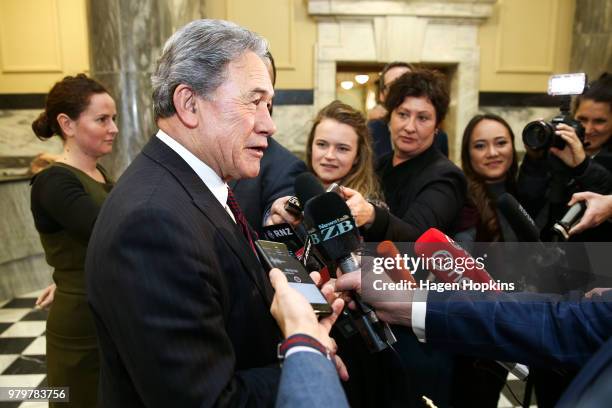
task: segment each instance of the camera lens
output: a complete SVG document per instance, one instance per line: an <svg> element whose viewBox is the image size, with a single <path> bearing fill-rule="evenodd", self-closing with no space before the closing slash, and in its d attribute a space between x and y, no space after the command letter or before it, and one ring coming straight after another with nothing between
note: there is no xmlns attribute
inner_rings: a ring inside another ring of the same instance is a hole
<svg viewBox="0 0 612 408"><path fill-rule="evenodd" d="M551 125L543 121L535 121L527 124L522 133L523 141L525 145L534 150L545 149L550 145L554 136L554 131Z"/></svg>

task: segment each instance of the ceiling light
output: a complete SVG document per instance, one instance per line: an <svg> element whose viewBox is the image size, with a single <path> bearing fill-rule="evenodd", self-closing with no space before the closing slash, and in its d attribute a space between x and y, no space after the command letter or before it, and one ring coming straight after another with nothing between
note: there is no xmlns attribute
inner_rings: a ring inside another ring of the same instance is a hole
<svg viewBox="0 0 612 408"><path fill-rule="evenodd" d="M359 75L355 75L355 81L358 83L363 85L364 84L369 81L369 75L363 74L357 74Z"/></svg>
<svg viewBox="0 0 612 408"><path fill-rule="evenodd" d="M353 88L354 84L352 81L342 81L340 84L341 87L346 90L349 90Z"/></svg>

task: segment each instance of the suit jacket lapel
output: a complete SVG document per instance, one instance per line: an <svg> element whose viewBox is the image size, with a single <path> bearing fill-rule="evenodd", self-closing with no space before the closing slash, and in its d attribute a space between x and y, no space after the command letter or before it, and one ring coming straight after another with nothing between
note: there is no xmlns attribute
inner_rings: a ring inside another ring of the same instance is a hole
<svg viewBox="0 0 612 408"><path fill-rule="evenodd" d="M224 239L241 262L261 294L267 302L271 303L273 295L273 289L256 256L250 248L249 244L239 228L208 188L193 170L177 153L156 137L153 137L143 149L143 153L167 169L185 189L191 196L195 205L217 228Z"/></svg>

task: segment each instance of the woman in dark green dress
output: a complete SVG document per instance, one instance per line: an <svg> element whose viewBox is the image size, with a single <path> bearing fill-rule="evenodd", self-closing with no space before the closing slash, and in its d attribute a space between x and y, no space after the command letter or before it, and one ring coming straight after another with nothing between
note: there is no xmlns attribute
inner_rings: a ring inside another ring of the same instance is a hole
<svg viewBox="0 0 612 408"><path fill-rule="evenodd" d="M31 207L36 227L40 235L47 261L54 269L53 277L56 287L50 287L45 293L46 299L39 299L42 304L53 298L46 329L48 385L54 387L69 387L70 403L58 406L96 407L99 362L95 327L85 293L84 266L87 244L101 205L112 187L112 183L105 171L97 162L99 158L111 152L113 142L118 132L115 122L116 110L114 101L102 85L80 73L75 77L67 77L54 85L47 98L45 111L31 124L35 134L42 140L58 135L63 139L64 149L56 162L32 178Z"/></svg>

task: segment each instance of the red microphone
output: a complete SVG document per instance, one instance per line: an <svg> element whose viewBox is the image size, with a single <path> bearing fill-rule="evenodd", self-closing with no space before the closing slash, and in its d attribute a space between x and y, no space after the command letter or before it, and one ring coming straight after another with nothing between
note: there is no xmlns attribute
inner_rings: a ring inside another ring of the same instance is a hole
<svg viewBox="0 0 612 408"><path fill-rule="evenodd" d="M414 249L415 254L435 260L440 260L440 262L433 262L434 267L426 268L436 276L440 281L454 283L470 281L485 284L490 284L494 292L500 292L495 285L495 281L484 268L484 264L480 260L474 258L451 238L442 232L434 228L428 230L415 242ZM498 363L520 379L523 380L529 375L529 368L522 364L496 361ZM455 266L447 269L446 264ZM457 261L461 259L461 263Z"/></svg>
<svg viewBox="0 0 612 408"><path fill-rule="evenodd" d="M494 285L495 281L485 269L482 260L473 257L452 239L442 232L434 228L430 228L420 237L416 241L414 247L415 254L418 256L422 255L427 261L424 269L428 270L435 275L439 281L453 283L465 281L471 281L481 283L490 283Z"/></svg>
<svg viewBox="0 0 612 408"><path fill-rule="evenodd" d="M387 274L392 281L397 282L406 281L411 282L416 286L416 282L412 274L409 269L402 267L398 264L399 268L394 268L387 271ZM392 242L387 240L388 241L383 241L378 244L376 250L378 256L388 258L392 258L401 257L400 253L396 246Z"/></svg>

